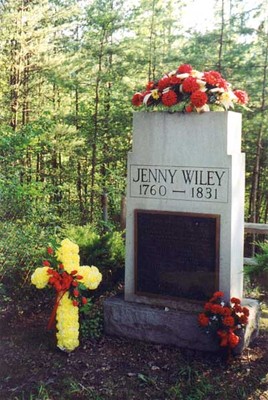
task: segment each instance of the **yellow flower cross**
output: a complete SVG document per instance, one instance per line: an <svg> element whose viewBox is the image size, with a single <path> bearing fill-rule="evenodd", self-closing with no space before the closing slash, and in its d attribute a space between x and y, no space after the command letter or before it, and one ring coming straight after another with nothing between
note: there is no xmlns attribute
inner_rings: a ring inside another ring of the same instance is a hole
<svg viewBox="0 0 268 400"><path fill-rule="evenodd" d="M55 254L60 273L53 269L48 261L44 262L45 266L37 268L31 277L31 281L39 290L50 284L57 290L57 297L56 301L49 325L50 327L55 315L57 323L57 331L56 335L58 347L62 350L71 351L79 346L79 320L78 301L70 298L70 293L75 296L79 296L79 292L76 287L81 284L88 289L92 290L96 289L102 280L102 275L96 266L80 266L79 247L68 239L64 239ZM82 301L87 301L82 296ZM54 250L50 249L51 253Z"/></svg>

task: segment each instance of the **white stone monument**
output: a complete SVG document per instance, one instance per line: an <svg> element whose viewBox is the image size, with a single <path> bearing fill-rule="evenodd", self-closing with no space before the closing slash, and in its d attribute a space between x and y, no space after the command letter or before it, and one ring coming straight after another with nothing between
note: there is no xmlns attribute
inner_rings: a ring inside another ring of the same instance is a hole
<svg viewBox="0 0 268 400"><path fill-rule="evenodd" d="M217 290L222 290L227 301L232 297L242 298L243 292L244 201L245 158L241 151L241 114L232 112L214 112L185 114L164 112L136 112L134 116L133 147L128 157L126 240L125 291L124 299L113 299L105 304L105 332L135 338L205 350L214 350L207 337L202 335L197 324L197 315L204 303L204 295L208 299ZM247 300L247 305L251 310L252 323L249 327L247 342L256 326L255 322L257 313L256 305Z"/></svg>
<svg viewBox="0 0 268 400"><path fill-rule="evenodd" d="M241 151L241 114L232 112L213 112L200 114L186 114L162 112L139 112L134 115L133 152L129 153L128 164L127 213L126 238L126 260L125 299L129 301L136 301L146 303L170 304L171 302L137 295L135 288L135 250L134 227L135 221L134 210L151 210L202 214L219 216L219 273L217 290L223 291L228 300L233 296L241 298L243 290L243 256L244 234L244 200L245 158Z"/></svg>

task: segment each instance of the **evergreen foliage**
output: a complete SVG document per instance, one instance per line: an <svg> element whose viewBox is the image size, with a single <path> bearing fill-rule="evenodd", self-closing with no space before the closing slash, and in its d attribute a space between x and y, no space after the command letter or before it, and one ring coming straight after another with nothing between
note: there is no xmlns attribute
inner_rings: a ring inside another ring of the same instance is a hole
<svg viewBox="0 0 268 400"><path fill-rule="evenodd" d="M18 223L18 229L14 229L15 242L19 243L24 234L20 229L21 223L31 231L37 242L43 245L42 232L47 229L47 236L56 233L67 224L82 225L92 224L98 228L119 228L121 198L125 191L127 151L131 148L132 114L131 99L134 92L143 87L147 80L160 77L163 71L168 71L182 63L191 63L199 70L212 69L219 70L226 79L249 93L251 110L243 112L243 149L246 153L246 220L268 223L268 160L267 156L268 134L267 92L268 42L267 0L257 0L251 10L245 1L237 0L215 2L214 19L203 31L185 29L182 20L185 4L184 0L140 0L136 2L119 0L94 0L87 2L80 0L2 0L0 4L0 168L0 215L8 232ZM27 246L34 248L34 237ZM108 221L103 222L103 216L108 214ZM13 265L21 264L18 260Z"/></svg>

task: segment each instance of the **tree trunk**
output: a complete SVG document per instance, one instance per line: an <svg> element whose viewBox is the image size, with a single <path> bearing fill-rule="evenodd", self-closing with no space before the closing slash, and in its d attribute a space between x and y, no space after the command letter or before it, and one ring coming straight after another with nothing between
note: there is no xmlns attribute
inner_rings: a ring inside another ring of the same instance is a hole
<svg viewBox="0 0 268 400"><path fill-rule="evenodd" d="M255 161L252 178L252 184L250 200L250 221L254 223L259 222L259 212L258 207L260 207L258 200L258 190L260 179L260 175L261 159L263 148L262 142L264 130L264 119L267 112L266 107L266 97L267 79L268 57L268 39L266 42L265 56L263 72L262 91L261 105L260 110L261 116L261 120L257 136L256 145L256 152Z"/></svg>
<svg viewBox="0 0 268 400"><path fill-rule="evenodd" d="M97 138L98 134L99 116L99 98L100 82L102 70L103 51L106 32L104 29L103 31L102 37L100 41L100 45L98 61L98 69L96 81L95 92L95 108L93 118L93 141L92 146L91 169L91 184L90 207L90 221L92 224L94 217L94 213L95 191L95 176L96 172L97 154Z"/></svg>
<svg viewBox="0 0 268 400"><path fill-rule="evenodd" d="M149 53L148 72L148 81L151 81L155 79L155 69L153 60L154 56L155 48L155 1L157 0L153 0L152 3L152 12L150 29L149 48Z"/></svg>
<svg viewBox="0 0 268 400"><path fill-rule="evenodd" d="M224 17L225 9L225 5L224 0L222 0L221 3L221 27L219 41L218 61L218 65L217 67L219 72L222 72L222 63L223 53L224 35L224 29L225 21Z"/></svg>

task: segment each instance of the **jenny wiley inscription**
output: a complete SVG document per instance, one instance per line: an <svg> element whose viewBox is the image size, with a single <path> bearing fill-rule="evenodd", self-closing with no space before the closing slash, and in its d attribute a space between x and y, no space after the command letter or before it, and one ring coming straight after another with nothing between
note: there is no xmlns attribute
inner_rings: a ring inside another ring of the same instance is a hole
<svg viewBox="0 0 268 400"><path fill-rule="evenodd" d="M228 203L228 189L229 173L228 168L208 167L170 166L130 165L130 197L155 198L160 198L170 200L205 201L220 202Z"/></svg>

